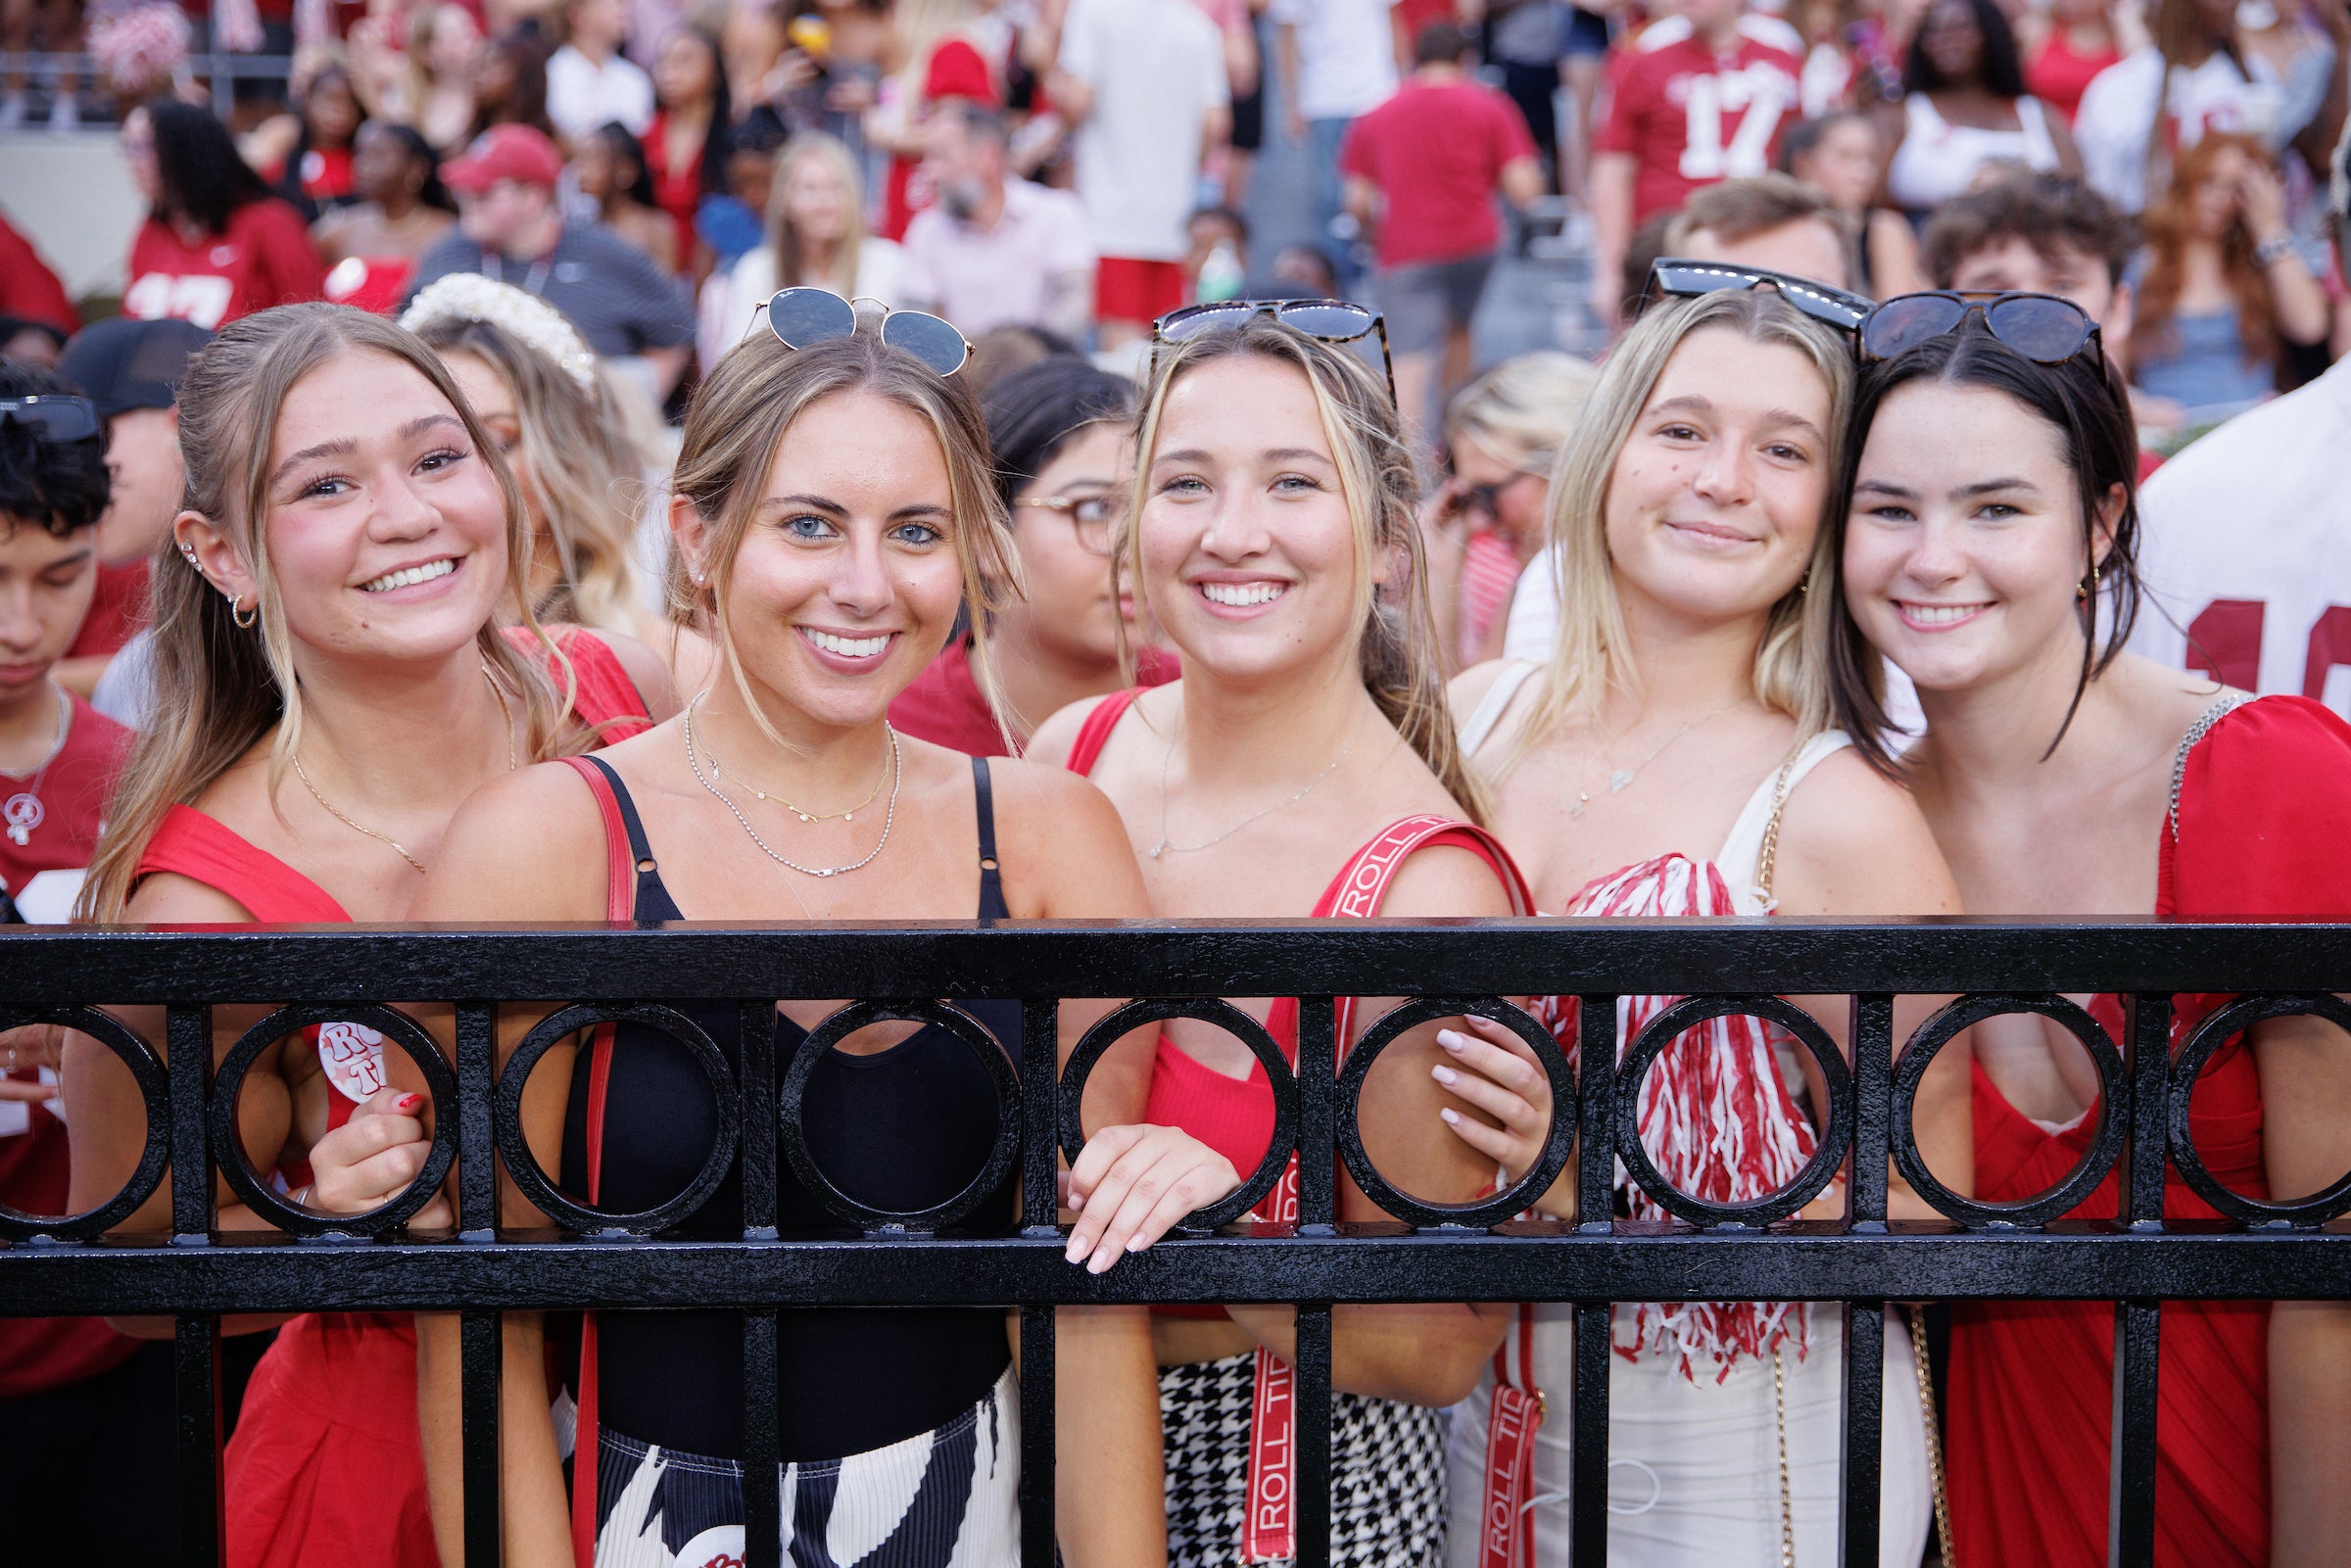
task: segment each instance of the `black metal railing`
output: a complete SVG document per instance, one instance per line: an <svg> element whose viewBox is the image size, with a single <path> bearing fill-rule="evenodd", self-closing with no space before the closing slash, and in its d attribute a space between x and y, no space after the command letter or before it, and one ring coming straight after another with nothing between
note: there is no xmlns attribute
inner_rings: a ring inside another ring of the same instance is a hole
<svg viewBox="0 0 2351 1568"><path fill-rule="evenodd" d="M1022 1309L1024 1565L1052 1568L1054 1306L1215 1302L1296 1305L1300 1563L1325 1563L1332 1304L1524 1300L1574 1304L1571 1532L1577 1568L1606 1560L1609 1304L1653 1300L1804 1300L1845 1304L1843 1564L1877 1563L1879 1497L1879 1449L1887 1302L2039 1298L2117 1303L2110 1560L2152 1563L2159 1301L2351 1298L2351 1172L2308 1201L2271 1205L2229 1192L2206 1173L2187 1131L2196 1072L2228 1036L2266 1017L2309 1012L2351 1025L2351 927L1777 921L1384 922L494 929L23 930L0 937L0 1028L43 1021L90 1029L131 1068L147 1099L148 1146L131 1185L104 1208L61 1220L0 1212L0 1314L167 1315L177 1319L179 1498L185 1563L215 1562L220 1537L216 1320L226 1312L453 1309L462 1313L467 1562L497 1562L499 1313L510 1309L720 1307L744 1314L746 1391L775 1390L779 1313L813 1306L1000 1306ZM945 1017L928 1000L856 1003L780 1062L766 1022L778 998L1019 998L1020 1041L961 1030L999 1070L999 1162L1017 1162L1026 1214L1055 1212L1055 1154L1073 1146L1084 1071L1121 1028L1183 1014L1232 1026L1270 1065L1279 1125L1265 1166L1209 1219L1232 1219L1262 1196L1293 1145L1302 1155L1299 1224L1176 1236L1097 1277L1063 1261L1061 1234L1041 1222L1000 1238L935 1234L941 1213L888 1215L810 1183L857 1235L778 1235L778 1159L813 1170L796 1133L796 1084L829 1041L877 1017ZM522 1057L569 1030L628 1013L678 1033L708 1067L723 1114L705 1178L741 1171L744 1235L718 1241L659 1235L699 1201L694 1189L652 1213L616 1217L571 1204L519 1156ZM289 1207L251 1175L230 1140L236 1085L258 1053L302 1023L363 1021L419 1060L436 1107L436 1148L416 1188L377 1213L332 1223ZM1511 1022L1542 1054L1559 1104L1546 1162L1510 1193L1451 1210L1415 1203L1380 1180L1356 1127L1352 1099L1378 1049L1415 1022L1468 1011ZM1756 1012L1783 1023L1818 1058L1827 1094L1822 1155L1782 1194L1736 1211L1709 1207L1665 1186L1633 1136L1634 1080L1675 1031L1718 1012ZM2059 1189L2008 1208L1969 1203L1937 1184L1911 1138L1909 1101L1931 1053L1976 1019L2025 1010L2054 1018L2087 1046L2105 1090L2090 1153ZM1215 997L1301 994L1299 1067L1293 1077L1262 1029ZM500 1154L569 1229L502 1234L495 1221ZM1581 1074L1506 995L1581 996ZM735 1002L752 1020L737 1069L665 1004ZM226 1180L287 1235L213 1233L211 1171L224 1150ZM1336 1065L1332 996L1409 996ZM1150 998L1111 1014L1057 1074L1059 1001ZM209 1007L258 999L283 1004L214 1067ZM1580 1181L1576 1222L1510 1219L1573 1155ZM455 1065L383 998L455 999ZM565 1003L500 1072L499 1003ZM1850 995L1850 1067L1821 1028L1777 996ZM400 1223L455 1166L456 1232L410 1237ZM1616 996L1685 994L1615 1060ZM171 1235L95 1242L169 1178ZM1617 1159L1677 1220L1635 1224L1610 1214ZM777 1493L746 1487L750 1564L778 1563ZM773 1398L746 1397L745 1467L762 1474L778 1459ZM1403 1223L1334 1224L1340 1163ZM1948 1221L1886 1221L1889 1157ZM2228 1220L2162 1221L2167 1160ZM169 1059L89 1004L163 1004ZM1895 995L1958 994L1895 1057ZM2239 993L2172 1053L2172 995ZM1845 1219L1787 1219L1825 1188L1850 1155ZM2119 1168L2120 1212L2097 1222L2057 1219ZM2112 1040L2067 992L2123 995L2125 1038Z"/></svg>

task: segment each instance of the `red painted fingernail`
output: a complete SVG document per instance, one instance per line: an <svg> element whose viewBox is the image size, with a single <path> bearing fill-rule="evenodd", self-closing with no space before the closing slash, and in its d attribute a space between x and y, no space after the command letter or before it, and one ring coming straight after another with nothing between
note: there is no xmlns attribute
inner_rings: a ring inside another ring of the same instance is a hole
<svg viewBox="0 0 2351 1568"><path fill-rule="evenodd" d="M408 1093L395 1103L395 1110L404 1114L414 1110L424 1102L424 1095L417 1093Z"/></svg>

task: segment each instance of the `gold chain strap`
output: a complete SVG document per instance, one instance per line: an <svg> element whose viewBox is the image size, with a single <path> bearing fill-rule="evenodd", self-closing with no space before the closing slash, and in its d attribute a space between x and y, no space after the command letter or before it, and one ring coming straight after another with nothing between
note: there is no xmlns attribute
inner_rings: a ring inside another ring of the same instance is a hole
<svg viewBox="0 0 2351 1568"><path fill-rule="evenodd" d="M1944 1568L1958 1568L1947 1499L1942 1439L1931 1371L1929 1343L1922 1310L1913 1308L1908 1314L1924 1421L1926 1445L1941 1560Z"/></svg>
<svg viewBox="0 0 2351 1568"><path fill-rule="evenodd" d="M1773 1351L1775 1416L1777 1431L1780 1499L1781 1550L1783 1568L1795 1568L1796 1559L1791 1482L1785 1405L1784 1354L1776 1344Z"/></svg>
<svg viewBox="0 0 2351 1568"><path fill-rule="evenodd" d="M1788 756L1776 778L1770 814L1767 820L1758 855L1757 870L1758 886L1767 900L1772 897L1777 847L1784 806L1791 784L1791 777L1804 749L1800 745Z"/></svg>

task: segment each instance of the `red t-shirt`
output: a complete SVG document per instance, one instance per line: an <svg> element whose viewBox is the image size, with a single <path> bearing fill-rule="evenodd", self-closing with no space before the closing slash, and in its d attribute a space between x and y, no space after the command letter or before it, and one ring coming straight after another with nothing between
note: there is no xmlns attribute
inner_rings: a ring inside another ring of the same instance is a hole
<svg viewBox="0 0 2351 1568"><path fill-rule="evenodd" d="M1352 123L1342 144L1339 161L1341 173L1367 180L1379 190L1384 206L1377 232L1377 261L1382 268L1457 260L1494 250L1502 237L1494 201L1504 166L1536 153L1521 112L1502 94L1469 79L1434 83L1409 78L1393 96Z"/></svg>
<svg viewBox="0 0 2351 1568"><path fill-rule="evenodd" d="M71 335L80 324L77 312L58 276L45 262L30 242L0 216L0 313L46 322Z"/></svg>
<svg viewBox="0 0 2351 1568"><path fill-rule="evenodd" d="M2114 1314L2105 1301L1970 1302L1955 1307L1948 1369L1947 1490L1961 1562L2096 1568L2107 1560ZM2280 694L2235 708L2188 752L2181 778L2177 832L2159 831L2157 917L2185 920L2345 919L2351 901L2351 726L2316 701ZM2269 1302L2165 1302L2157 1425L2156 1563L2183 1568L2255 1568L2270 1561ZM2096 1111L2058 1134L2016 1112L1978 1064L1973 1088L1976 1197L1989 1202L2020 1201L2049 1189L2074 1169L2094 1137ZM2208 1169L2226 1186L2249 1198L2268 1199L2260 1078L2254 1051L2241 1040L2221 1047L2199 1078L2189 1116L2191 1140ZM2220 1217L2173 1169L2166 1172L2164 1215L2204 1221ZM2175 998L2173 1041L2180 1044L2226 996L2191 994ZM2117 1177L2113 1173L2067 1218L2112 1219L2117 1212ZM2122 1015L2108 996L2092 1010L2118 1039Z"/></svg>
<svg viewBox="0 0 2351 1568"><path fill-rule="evenodd" d="M1668 18L1612 50L1604 85L1603 113L1594 145L1598 152L1631 155L1637 161L1633 224L1679 208L1693 190L1725 178L1760 176L1773 166L1782 131L1797 119L1800 103L1800 41L1789 26L1772 19L1752 16L1743 19L1735 45L1719 55L1697 37L1686 19Z"/></svg>
<svg viewBox="0 0 2351 1568"><path fill-rule="evenodd" d="M98 568L96 589L89 611L65 656L73 658L111 655L119 651L145 623L150 570L149 560L142 558L118 565L101 564Z"/></svg>
<svg viewBox="0 0 2351 1568"><path fill-rule="evenodd" d="M889 704L888 721L903 734L975 756L1011 755L971 668L968 641L959 639L950 645ZM1138 649L1136 686L1155 687L1175 680L1181 673L1178 661L1155 648Z"/></svg>
<svg viewBox="0 0 2351 1568"><path fill-rule="evenodd" d="M183 318L210 329L276 305L324 299L324 271L300 216L289 204L272 198L249 203L232 213L227 231L189 248L167 222L150 216L135 237L127 268L131 281L123 296L123 314L140 319Z"/></svg>
<svg viewBox="0 0 2351 1568"><path fill-rule="evenodd" d="M966 100L991 108L1002 107L1002 93L995 73L975 46L960 38L949 38L936 47L927 68L920 104L907 107L909 123L916 122L923 108L947 100ZM900 154L891 158L886 192L884 237L900 242L914 214L928 208L934 199L927 180L915 179L920 160Z"/></svg>
<svg viewBox="0 0 2351 1568"><path fill-rule="evenodd" d="M40 871L84 869L94 849L104 807L130 749L131 733L75 696L66 743L37 780L0 774L0 793L8 802L24 796L40 802L37 822L28 806L6 811L7 821L26 823L25 842L20 846L8 832L0 831L0 880L17 890ZM0 1401L83 1381L127 1359L137 1345L92 1318L0 1318ZM0 1203L34 1215L67 1212L69 1172L67 1128L39 1105L28 1107L27 1131L0 1137Z"/></svg>

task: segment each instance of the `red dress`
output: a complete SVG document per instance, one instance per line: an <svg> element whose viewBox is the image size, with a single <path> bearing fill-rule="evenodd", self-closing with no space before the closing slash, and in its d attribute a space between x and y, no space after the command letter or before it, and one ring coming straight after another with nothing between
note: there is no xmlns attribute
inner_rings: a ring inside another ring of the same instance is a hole
<svg viewBox="0 0 2351 1568"><path fill-rule="evenodd" d="M288 1321L255 1369L225 1459L227 1562L234 1568L316 1568L329 1564L370 1568L438 1568L415 1406L418 1389L413 1325L407 1313L305 1313ZM139 861L138 875L172 872L227 893L261 924L347 924L351 918L331 895L288 865L190 806L172 806ZM614 653L592 635L574 630L563 641L579 680L573 716L584 725L609 724L605 744L648 728L645 703ZM336 1092L328 1094L328 1129L347 1123L364 1086L382 1081L373 1063L352 1061L340 1025L312 1030ZM298 1187L308 1172L287 1172Z"/></svg>
<svg viewBox="0 0 2351 1568"><path fill-rule="evenodd" d="M653 184L656 206L671 217L677 236L677 272L682 276L691 275L695 261L696 237L695 223L702 194L701 175L703 151L700 143L685 163L677 167L669 166L667 111L658 111L648 126L643 141L648 174Z"/></svg>
<svg viewBox="0 0 2351 1568"><path fill-rule="evenodd" d="M1949 1360L1947 1484L1960 1561L1971 1566L2032 1563L2046 1568L2098 1568L2106 1562L2114 1313L2105 1302L1966 1303L1955 1308ZM2187 755L2175 838L2167 827L2159 848L2158 915L2191 920L2351 916L2351 726L2315 701L2278 695L2247 703L2222 719ZM2162 1307L2155 1562L2162 1568L2258 1568L2269 1561L2268 1303L2179 1303ZM1978 1067L1973 1099L1978 1197L2012 1202L2044 1192L2070 1171L2089 1142L2096 1109L2066 1132L2051 1134L2014 1110ZM2191 1109L2191 1136L2218 1180L2248 1197L2267 1199L2259 1085L2253 1053L2240 1040L2218 1053L2202 1075ZM2218 1218L2172 1171L2167 1173L2166 1217ZM2226 995L2176 997L2175 1048ZM2117 1214L2117 1183L2112 1174L2070 1217L2110 1220ZM2112 998L2099 998L2100 1021L2120 1039L2120 1013Z"/></svg>

